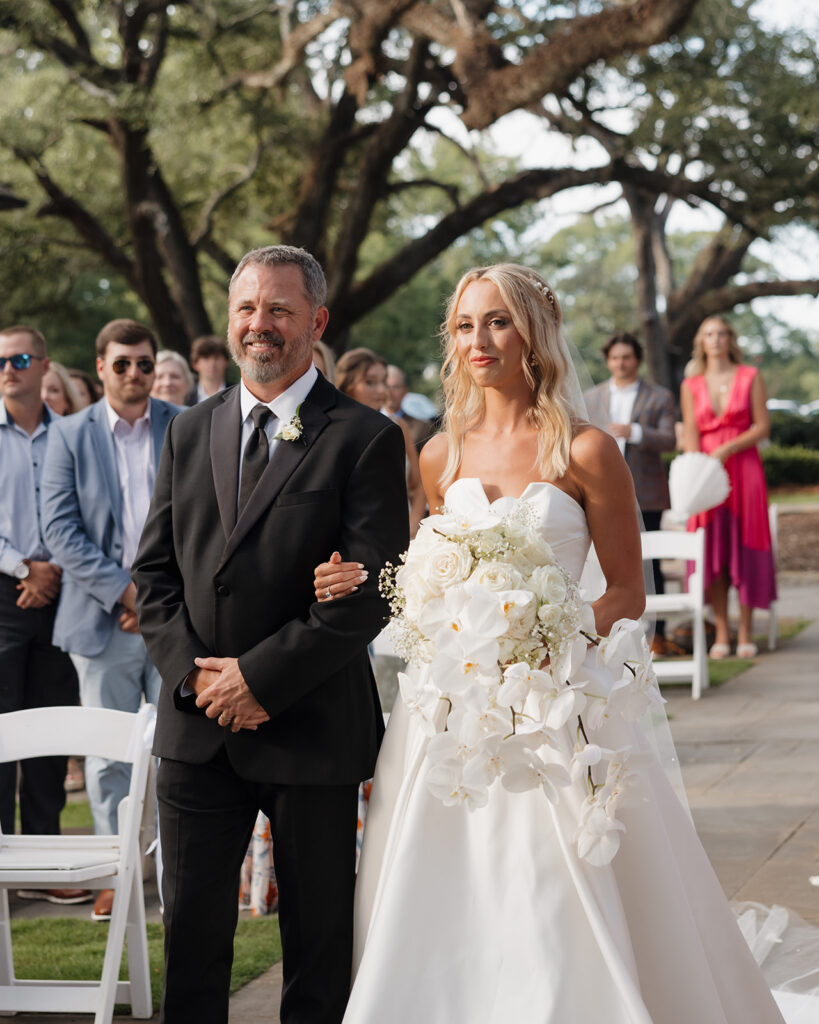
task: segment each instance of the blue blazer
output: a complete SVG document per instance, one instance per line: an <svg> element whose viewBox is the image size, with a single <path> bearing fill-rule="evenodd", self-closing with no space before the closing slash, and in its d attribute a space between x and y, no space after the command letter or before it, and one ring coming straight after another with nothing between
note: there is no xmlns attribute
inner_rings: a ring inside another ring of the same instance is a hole
<svg viewBox="0 0 819 1024"><path fill-rule="evenodd" d="M119 616L118 599L131 581L130 573L121 566L123 546L121 492L114 443L103 400L78 413L54 422L50 427L41 483L41 507L44 535L53 560L63 569L62 586L54 627L53 644L66 651L92 658L106 647ZM157 467L166 429L180 407L150 398L150 417L155 469Z"/></svg>

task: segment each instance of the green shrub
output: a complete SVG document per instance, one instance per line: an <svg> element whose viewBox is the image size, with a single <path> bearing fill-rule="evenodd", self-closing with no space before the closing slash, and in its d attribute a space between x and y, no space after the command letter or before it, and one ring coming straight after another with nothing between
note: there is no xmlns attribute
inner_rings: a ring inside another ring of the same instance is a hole
<svg viewBox="0 0 819 1024"><path fill-rule="evenodd" d="M802 446L782 447L772 444L761 452L762 460L768 487L781 487L791 485L819 485L819 451Z"/></svg>
<svg viewBox="0 0 819 1024"><path fill-rule="evenodd" d="M773 411L771 415L771 433L770 437L773 444L782 447L788 447L799 446L811 449L819 450L819 416L804 417L797 414L785 411Z"/></svg>
<svg viewBox="0 0 819 1024"><path fill-rule="evenodd" d="M772 444L760 451L768 487L782 487L794 485L819 485L819 451L803 446L784 447ZM679 453L674 451L662 454L663 461L667 470L670 463Z"/></svg>

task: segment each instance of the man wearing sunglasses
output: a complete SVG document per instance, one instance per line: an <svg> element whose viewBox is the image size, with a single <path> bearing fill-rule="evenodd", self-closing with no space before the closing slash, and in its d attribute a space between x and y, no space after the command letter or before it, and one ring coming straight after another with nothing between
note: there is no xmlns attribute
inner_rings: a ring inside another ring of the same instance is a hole
<svg viewBox="0 0 819 1024"><path fill-rule="evenodd" d="M55 622L54 642L71 654L79 675L82 704L134 712L143 698L156 704L161 681L139 634L135 611L135 588L130 578L130 569L150 503L155 474L165 432L178 407L150 397L157 346L150 328L130 319L117 319L107 324L98 334L96 368L104 389L104 399L60 423L49 440L42 486L42 511L46 541L63 570L63 590ZM86 758L86 784L97 835L117 832L117 807L128 791L130 770L120 762ZM103 889L95 904L94 919L109 919L113 892Z"/></svg>
<svg viewBox="0 0 819 1024"><path fill-rule="evenodd" d="M59 417L41 401L41 382L48 368L45 339L40 332L22 324L0 330L0 462L3 480L0 495L0 713L35 707L77 704L77 676L69 657L51 643L54 621L62 573L46 546L39 511L39 494L48 434ZM19 797L22 833L32 834L59 834L60 814L65 802L66 757L46 757L24 760L20 765ZM14 833L18 765L11 762L0 764L0 824L4 833ZM92 897L90 890L26 890L21 895L61 904L84 902Z"/></svg>

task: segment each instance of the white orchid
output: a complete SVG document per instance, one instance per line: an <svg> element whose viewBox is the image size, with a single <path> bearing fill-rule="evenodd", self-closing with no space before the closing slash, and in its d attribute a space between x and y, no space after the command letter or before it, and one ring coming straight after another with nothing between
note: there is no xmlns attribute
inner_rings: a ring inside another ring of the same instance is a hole
<svg viewBox="0 0 819 1024"><path fill-rule="evenodd" d="M604 866L612 861L620 846L621 834L626 831L624 824L609 814L605 806L597 796L588 796L581 809L579 824L575 839L579 856L595 866Z"/></svg>
<svg viewBox="0 0 819 1024"><path fill-rule="evenodd" d="M399 691L403 702L411 714L416 716L420 719L423 731L428 735L433 735L436 731L435 718L440 708L441 702L440 692L425 679L418 679L404 673L398 673Z"/></svg>
<svg viewBox="0 0 819 1024"><path fill-rule="evenodd" d="M500 688L497 698L497 703L503 707L509 708L523 703L532 691L544 692L552 687L552 680L548 673L531 668L525 663L521 662L508 666L503 673L503 683Z"/></svg>
<svg viewBox="0 0 819 1024"><path fill-rule="evenodd" d="M619 619L612 626L608 636L601 639L597 651L598 662L604 664L616 677L622 674L625 663L640 661L642 650L640 641L643 637L642 626L635 620Z"/></svg>
<svg viewBox="0 0 819 1024"><path fill-rule="evenodd" d="M558 788L569 786L572 781L564 765L553 762L546 762L534 752L529 752L525 762L506 771L501 780L503 787L511 792L522 792L541 787L549 801L556 804L559 797Z"/></svg>
<svg viewBox="0 0 819 1024"><path fill-rule="evenodd" d="M465 777L462 764L457 761L446 761L432 766L427 773L426 782L428 788L446 807L465 803L468 809L472 810L485 806L488 801L488 786L479 780Z"/></svg>
<svg viewBox="0 0 819 1024"><path fill-rule="evenodd" d="M571 719L582 713L586 703L586 696L583 691L586 682L566 685L561 688L551 687L545 691L541 697L541 717L546 726L552 729L560 729Z"/></svg>

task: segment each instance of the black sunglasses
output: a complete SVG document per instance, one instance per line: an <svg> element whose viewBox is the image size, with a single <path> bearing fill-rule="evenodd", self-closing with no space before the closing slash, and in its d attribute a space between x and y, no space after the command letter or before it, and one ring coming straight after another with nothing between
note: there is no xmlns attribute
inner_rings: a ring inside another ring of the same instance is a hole
<svg viewBox="0 0 819 1024"><path fill-rule="evenodd" d="M113 360L111 366L112 370L118 375L124 374L132 364L135 364L141 374L148 375L154 372L155 364L153 360L147 357L142 357L134 360L126 357L120 357Z"/></svg>
<svg viewBox="0 0 819 1024"><path fill-rule="evenodd" d="M32 359L42 360L45 357L24 353L22 354L16 354L9 357L0 357L0 373L4 370L6 364L8 361L15 370L25 370L30 367Z"/></svg>

